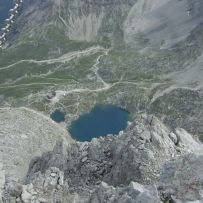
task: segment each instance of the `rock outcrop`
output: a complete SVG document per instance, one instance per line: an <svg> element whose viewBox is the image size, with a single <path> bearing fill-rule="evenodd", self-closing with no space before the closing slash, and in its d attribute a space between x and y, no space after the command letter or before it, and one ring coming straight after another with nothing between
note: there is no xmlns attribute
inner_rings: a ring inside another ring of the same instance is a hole
<svg viewBox="0 0 203 203"><path fill-rule="evenodd" d="M63 128L49 118L38 112L25 108L4 108L0 110L0 174L0 195L5 181L12 179L16 181L23 180L28 170L30 161L34 156L39 156L52 150L57 142L62 139L67 145L72 142L71 138L68 134L65 128ZM19 193L15 191L14 194Z"/></svg>
<svg viewBox="0 0 203 203"><path fill-rule="evenodd" d="M159 183L159 190L161 195L163 199L171 200L174 202L195 202L202 202L203 200L203 193L202 195L203 187L203 155L197 155L191 154L189 155L185 155L174 160L172 160L164 164Z"/></svg>
<svg viewBox="0 0 203 203"><path fill-rule="evenodd" d="M142 115L127 127L126 131L116 136L110 135L106 137L95 138L90 142L74 142L68 145L63 141L59 141L54 148L52 152L45 153L40 157L33 157L29 167L28 173L23 181L14 181L11 177L7 177L5 181L3 196L3 202L7 203L13 202L26 203L59 202L63 203L74 202L106 203L115 202L153 202L155 203L168 201L181 202L197 200L201 199L202 182L201 177L203 173L202 169L203 163L201 154L203 153L202 144L194 137L182 129L177 129L173 132L156 118L152 116Z"/></svg>
<svg viewBox="0 0 203 203"><path fill-rule="evenodd" d="M128 186L122 188L116 187L118 188L115 188L106 184L107 183L102 182L98 188L92 195L90 199L91 203L111 202L125 203L130 202L149 203L159 203L160 201L158 191L155 185L149 186L144 186L140 184L135 182L131 182Z"/></svg>

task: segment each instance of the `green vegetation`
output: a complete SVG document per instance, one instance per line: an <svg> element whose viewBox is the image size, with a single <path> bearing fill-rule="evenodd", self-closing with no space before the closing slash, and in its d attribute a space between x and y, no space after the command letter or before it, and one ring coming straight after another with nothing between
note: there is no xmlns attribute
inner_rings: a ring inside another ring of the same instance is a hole
<svg viewBox="0 0 203 203"><path fill-rule="evenodd" d="M39 75L49 73L47 72L52 71L58 66L55 64L50 65L44 64L39 64L26 62L22 62L22 63L17 64L7 69L0 70L0 81L2 84L8 81L9 81L12 83L19 79L23 78L30 78L35 75Z"/></svg>
<svg viewBox="0 0 203 203"><path fill-rule="evenodd" d="M169 123L174 120L173 125L177 122L182 126L186 125L183 121L186 117L189 119L198 115L198 111L203 105L198 96L192 92L182 91L174 92L158 99L150 106L150 102L156 92L163 90L172 85L172 81L164 78L169 73L182 70L184 64L188 61L195 60L198 55L197 45L197 41L191 40L195 45L188 46L183 43L178 44L173 50L155 50L143 51L137 50L124 46L122 39L123 35L121 28L123 15L121 16L118 23L112 26L113 21L104 21L100 29L97 42L74 41L68 40L66 28L59 23L46 25L38 32L39 28L34 28L20 37L16 44L1 52L0 55L0 96L4 96L4 101L13 106L24 105L48 113L57 108L67 112L69 123L79 115L86 112L96 104L113 104L124 107L131 112L131 117L134 118L138 112L147 112L155 114L159 116L168 115L169 121L164 122ZM104 53L100 51L94 54L81 55L69 61L45 62L38 62L42 60L55 59L63 55L73 51L83 50L98 44L110 50L107 55L102 55L97 66L99 70L95 73L93 68L97 61L98 57ZM46 96L51 90L67 92L66 96L61 96L55 103L47 100ZM140 35L142 45L149 42ZM12 64L14 65L1 70L1 68ZM107 83L106 88L102 82L101 78ZM21 60L36 60L34 61L26 61L18 62ZM111 12L106 16L111 19Z"/></svg>
<svg viewBox="0 0 203 203"><path fill-rule="evenodd" d="M94 42L74 41L69 39L66 34L65 28L57 26L53 24L49 24L49 25L42 27L39 33L39 28L37 27L32 28L32 30L20 36L17 42L12 46L7 49L0 51L0 68L14 63L21 60L26 60L30 59L35 60L41 60L59 57L60 56L66 53L74 51L82 50L97 44Z"/></svg>
<svg viewBox="0 0 203 203"><path fill-rule="evenodd" d="M4 95L6 98L11 97L17 99L21 99L32 94L33 94L37 93L41 91L45 88L49 87L53 87L53 85L51 84L42 85L40 84L29 84L27 85L16 86L10 87L0 88L0 95Z"/></svg>

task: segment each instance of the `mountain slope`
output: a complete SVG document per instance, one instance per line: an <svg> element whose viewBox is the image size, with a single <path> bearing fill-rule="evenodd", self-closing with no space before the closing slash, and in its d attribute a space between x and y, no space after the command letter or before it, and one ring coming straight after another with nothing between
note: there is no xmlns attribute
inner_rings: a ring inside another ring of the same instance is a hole
<svg viewBox="0 0 203 203"><path fill-rule="evenodd" d="M125 23L125 38L128 44L136 42L136 37L140 35L150 41L148 42L153 45L160 46L164 48L170 47L185 39L190 35L191 31L195 29L202 21L203 17L202 11L203 7L203 2L198 0L194 0L190 1L186 0L179 1L167 0L140 0L132 7L129 13Z"/></svg>
<svg viewBox="0 0 203 203"><path fill-rule="evenodd" d="M179 0L126 0L104 0L100 1L92 0L75 0L41 1L26 0L23 9L18 19L14 30L17 34L11 33L9 46L0 53L0 81L1 85L0 92L0 105L25 106L49 113L58 108L68 112L67 126L81 114L87 112L97 103L104 104L109 103L124 107L131 112L132 117L136 117L137 112L152 112L172 127L182 126L192 133L196 133L201 136L203 131L201 123L203 119L202 106L202 96L201 61L203 50L202 0ZM46 101L46 95L52 91L56 91L56 97L51 101ZM87 48L94 49L98 44L101 48L96 52L89 52L83 55ZM62 58L73 54L75 56L66 60Z"/></svg>

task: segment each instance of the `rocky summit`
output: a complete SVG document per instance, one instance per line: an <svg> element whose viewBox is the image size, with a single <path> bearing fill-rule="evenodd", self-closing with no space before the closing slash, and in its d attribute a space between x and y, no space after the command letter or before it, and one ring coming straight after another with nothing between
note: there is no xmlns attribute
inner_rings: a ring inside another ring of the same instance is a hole
<svg viewBox="0 0 203 203"><path fill-rule="evenodd" d="M63 203L74 202L89 202L93 203L114 202L141 202L145 203L171 202L199 202L203 201L202 191L203 157L203 145L198 139L180 128L173 131L155 117L147 115L142 115L129 125L125 131L116 136L110 135L106 137L95 138L90 142L79 142L64 140L58 141L52 150L46 151L38 156L34 156L29 164L27 173L21 176L16 169L16 174L9 174L9 170L1 171L2 201L6 203L16 202L23 203L32 203L59 202ZM1 155L6 155L1 151ZM51 123L48 128L51 129Z"/></svg>
<svg viewBox="0 0 203 203"><path fill-rule="evenodd" d="M0 0L0 19L5 18L0 33L0 203L203 203L203 55L203 0L14 0L8 5ZM98 115L98 122L91 114L96 107L105 109L108 105L125 114L124 119L117 119L118 114ZM75 134L71 132L74 123L76 123ZM103 123L108 127L104 134ZM119 129L112 132L113 126ZM88 123L86 117L91 118Z"/></svg>

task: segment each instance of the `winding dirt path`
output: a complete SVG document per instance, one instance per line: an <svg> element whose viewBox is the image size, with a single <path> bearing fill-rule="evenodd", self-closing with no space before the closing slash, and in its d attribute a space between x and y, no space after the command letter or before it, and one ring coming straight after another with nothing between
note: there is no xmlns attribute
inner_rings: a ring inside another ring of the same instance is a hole
<svg viewBox="0 0 203 203"><path fill-rule="evenodd" d="M105 51L107 50L102 47L98 46L95 46L88 48L84 50L76 51L65 54L57 58L44 60L35 60L31 59L21 60L17 62L7 66L0 68L0 71L7 69L9 69L15 66L16 65L20 64L24 62L40 64L46 64L61 63L65 63L70 61L76 58L83 56L91 55L101 51Z"/></svg>

